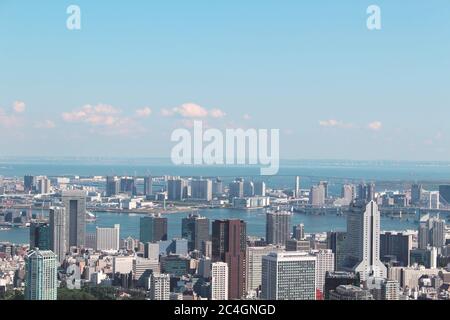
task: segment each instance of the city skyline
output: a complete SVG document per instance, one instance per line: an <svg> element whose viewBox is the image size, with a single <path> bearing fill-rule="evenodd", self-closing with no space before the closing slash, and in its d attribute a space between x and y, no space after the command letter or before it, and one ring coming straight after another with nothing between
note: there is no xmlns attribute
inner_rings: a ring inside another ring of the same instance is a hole
<svg viewBox="0 0 450 320"><path fill-rule="evenodd" d="M188 5L180 1L171 4L137 2L134 6L125 7L118 3L103 5L86 1L77 1L81 11L81 30L67 30L66 25L68 0L56 5L48 1L31 4L19 1L3 1L0 7L0 30L15 30L14 34L5 32L0 48L5 55L1 62L0 89L4 93L0 99L0 126L7 138L0 142L4 154L15 156L121 156L125 147L129 155L137 157L170 157L170 131L182 127L190 127L194 119L201 119L213 128L280 128L280 157L286 159L448 160L450 132L445 122L450 95L445 85L450 47L443 39L449 36L448 8L444 4L432 6L404 1L377 1L381 9L382 29L373 31L366 28L368 2L358 5L330 3L301 4L290 0L280 7L274 2L237 4L232 2L211 4L203 1ZM416 25L409 22L410 17L418 17L428 23Z"/></svg>

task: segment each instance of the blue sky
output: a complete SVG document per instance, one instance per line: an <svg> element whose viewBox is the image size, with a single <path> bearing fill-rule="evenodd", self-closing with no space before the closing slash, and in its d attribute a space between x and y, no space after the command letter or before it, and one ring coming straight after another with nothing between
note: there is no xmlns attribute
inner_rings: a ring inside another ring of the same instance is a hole
<svg viewBox="0 0 450 320"><path fill-rule="evenodd" d="M170 157L170 134L176 127L189 126L193 119L202 118L210 127L277 128L281 130L281 158L318 158L420 160L450 160L450 127L448 123L450 112L450 6L448 1L331 1L266 0L228 1L195 0L191 1L42 1L0 0L0 148L2 155L33 156L125 156ZM370 32L366 27L366 9L371 3L381 7L382 30ZM81 30L71 31L66 28L66 7L76 3L81 9Z"/></svg>

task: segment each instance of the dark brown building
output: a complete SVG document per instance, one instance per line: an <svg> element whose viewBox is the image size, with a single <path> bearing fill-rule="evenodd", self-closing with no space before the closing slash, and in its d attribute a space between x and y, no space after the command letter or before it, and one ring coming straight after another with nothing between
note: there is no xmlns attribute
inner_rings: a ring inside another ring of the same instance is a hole
<svg viewBox="0 0 450 320"><path fill-rule="evenodd" d="M212 258L214 262L222 261L228 264L229 272L229 299L241 299L245 294L246 272L245 268L246 262L246 223L241 220L215 220L212 225Z"/></svg>

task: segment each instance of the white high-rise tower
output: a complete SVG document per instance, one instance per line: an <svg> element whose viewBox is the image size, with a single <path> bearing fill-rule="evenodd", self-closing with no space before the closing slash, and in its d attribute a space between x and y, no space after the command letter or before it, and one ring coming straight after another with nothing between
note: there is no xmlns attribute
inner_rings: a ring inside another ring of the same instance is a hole
<svg viewBox="0 0 450 320"><path fill-rule="evenodd" d="M380 260L380 213L376 202L372 200L371 202L357 201L350 206L350 210L347 217L347 245L349 262L348 266L355 272L360 274L361 281L366 281L369 277L382 278L387 278L387 270L385 266Z"/></svg>

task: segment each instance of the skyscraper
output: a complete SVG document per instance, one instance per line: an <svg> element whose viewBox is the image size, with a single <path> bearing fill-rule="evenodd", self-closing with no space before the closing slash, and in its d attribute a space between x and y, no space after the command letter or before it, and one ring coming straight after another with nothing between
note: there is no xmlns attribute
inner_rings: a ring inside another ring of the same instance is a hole
<svg viewBox="0 0 450 320"><path fill-rule="evenodd" d="M167 186L168 200L171 201L180 201L184 200L187 196L187 182L182 179L178 178L176 179L169 179L167 182Z"/></svg>
<svg viewBox="0 0 450 320"><path fill-rule="evenodd" d="M255 191L254 184L252 181L245 181L243 187L244 198L245 197L253 197L255 195Z"/></svg>
<svg viewBox="0 0 450 320"><path fill-rule="evenodd" d="M68 236L68 217L66 213L66 209L63 207L52 207L49 212L50 234L50 245L51 249L57 256L58 262L62 263L69 248L67 234Z"/></svg>
<svg viewBox="0 0 450 320"><path fill-rule="evenodd" d="M202 252L202 243L210 239L209 233L210 225L209 219L208 219L197 214L191 214L187 217L182 219L182 237L188 240L188 247L189 251L197 250Z"/></svg>
<svg viewBox="0 0 450 320"><path fill-rule="evenodd" d="M309 204L311 204L313 206L323 206L325 202L325 190L323 185L318 185L316 186L312 186L310 190L309 199Z"/></svg>
<svg viewBox="0 0 450 320"><path fill-rule="evenodd" d="M450 185L440 185L439 188L440 201L444 206L449 207L450 205Z"/></svg>
<svg viewBox="0 0 450 320"><path fill-rule="evenodd" d="M25 300L57 300L57 289L58 285L57 280L57 262L56 255L51 251L46 251L34 250L27 253L25 260L26 279L25 292Z"/></svg>
<svg viewBox="0 0 450 320"><path fill-rule="evenodd" d="M319 185L323 186L324 192L324 198L327 199L328 199L329 195L329 183L326 181L320 181Z"/></svg>
<svg viewBox="0 0 450 320"><path fill-rule="evenodd" d="M295 180L294 197L298 199L299 197L300 199L301 194L300 181L300 177L298 176L296 176Z"/></svg>
<svg viewBox="0 0 450 320"><path fill-rule="evenodd" d="M39 249L43 251L47 250L51 250L51 229L48 223L44 223L34 222L30 224L30 250Z"/></svg>
<svg viewBox="0 0 450 320"><path fill-rule="evenodd" d="M416 206L420 205L421 203L422 196L423 190L423 186L420 184L413 184L411 188L411 205Z"/></svg>
<svg viewBox="0 0 450 320"><path fill-rule="evenodd" d="M346 272L327 272L325 276L325 281L324 292L325 300L329 300L329 293L337 288L342 285L359 285L359 282L357 277L354 273Z"/></svg>
<svg viewBox="0 0 450 320"><path fill-rule="evenodd" d="M140 219L140 240L142 243L162 241L167 241L168 225L168 219L157 215L153 215L151 216L145 216Z"/></svg>
<svg viewBox="0 0 450 320"><path fill-rule="evenodd" d="M114 196L120 192L120 181L114 176L107 176L106 179L106 195L107 197L111 197Z"/></svg>
<svg viewBox="0 0 450 320"><path fill-rule="evenodd" d="M410 252L412 249L412 241L413 235L406 233L383 232L380 237L380 256L382 261L384 261L384 258L389 256L390 257L394 256L401 266L406 267L410 266Z"/></svg>
<svg viewBox="0 0 450 320"><path fill-rule="evenodd" d="M145 177L144 178L144 194L145 196L149 196L153 194L153 193L152 176L147 176Z"/></svg>
<svg viewBox="0 0 450 320"><path fill-rule="evenodd" d="M361 281L365 281L369 277L386 278L387 274L387 269L380 260L380 213L377 205L375 201L366 202L364 201L357 201L352 204L347 216L347 243L349 262L348 266L355 272L360 274Z"/></svg>
<svg viewBox="0 0 450 320"><path fill-rule="evenodd" d="M113 228L106 228L96 227L96 250L103 251L118 251L120 247L120 225L116 224Z"/></svg>
<svg viewBox="0 0 450 320"><path fill-rule="evenodd" d="M343 271L345 269L345 265L347 252L346 244L347 232L327 232L327 248L332 250L334 254L335 258L335 269L339 271Z"/></svg>
<svg viewBox="0 0 450 320"><path fill-rule="evenodd" d="M25 175L24 178L24 191L27 193L32 192L35 187L35 177L30 175Z"/></svg>
<svg viewBox="0 0 450 320"><path fill-rule="evenodd" d="M212 200L212 181L208 179L201 179L199 180L192 180L191 183L191 198L195 200L210 201Z"/></svg>
<svg viewBox="0 0 450 320"><path fill-rule="evenodd" d="M335 264L334 255L332 250L316 250L311 252L316 258L316 289L320 291L323 295L325 292L325 277L328 272L335 272Z"/></svg>
<svg viewBox="0 0 450 320"><path fill-rule="evenodd" d="M300 224L293 227L293 239L300 240L304 240L305 238L305 233L304 224Z"/></svg>
<svg viewBox="0 0 450 320"><path fill-rule="evenodd" d="M267 244L278 245L285 245L286 242L290 237L291 220L292 214L289 212L268 212L266 215L266 238Z"/></svg>
<svg viewBox="0 0 450 320"><path fill-rule="evenodd" d="M245 293L246 273L246 243L247 239L246 228L246 223L241 220L215 220L212 225L212 260L215 262L224 262L228 264L229 278L229 288L228 293L230 299L239 299L243 297Z"/></svg>
<svg viewBox="0 0 450 320"><path fill-rule="evenodd" d="M221 262L217 262L212 264L211 271L211 277L212 275L211 284L211 300L228 300L228 289L229 276L228 267L227 263Z"/></svg>
<svg viewBox="0 0 450 320"><path fill-rule="evenodd" d="M355 200L356 196L355 186L354 185L346 184L342 186L342 192L341 196L344 200L344 205L349 205Z"/></svg>
<svg viewBox="0 0 450 320"><path fill-rule="evenodd" d="M254 192L255 196L266 196L266 186L265 182L261 181L257 182L254 182Z"/></svg>
<svg viewBox="0 0 450 320"><path fill-rule="evenodd" d="M230 183L229 186L229 197L230 199L239 198L243 198L244 196L244 183L241 179Z"/></svg>
<svg viewBox="0 0 450 320"><path fill-rule="evenodd" d="M296 252L282 253L272 253L262 258L262 299L267 300L316 300L316 257L312 256L305 252Z"/></svg>
<svg viewBox="0 0 450 320"><path fill-rule="evenodd" d="M68 191L63 191L62 196L62 200L66 210L66 214L68 218L66 222L68 223L67 230L66 238L68 239L68 244L69 248L73 246L83 247L85 242L86 222L86 192L82 190L72 190Z"/></svg>
<svg viewBox="0 0 450 320"><path fill-rule="evenodd" d="M126 193L129 195L136 195L137 193L135 182L135 179L131 177L122 177L120 180L120 192L122 193Z"/></svg>
<svg viewBox="0 0 450 320"><path fill-rule="evenodd" d="M431 219L429 215L426 215L421 218L419 226L418 245L420 249L427 249L428 246L439 248L445 245L446 239L446 230L445 232L446 225L446 221L437 217L432 217Z"/></svg>
<svg viewBox="0 0 450 320"><path fill-rule="evenodd" d="M246 260L246 274L247 272L246 281L246 291L247 293L258 290L260 289L262 282L262 258L272 252L283 252L282 247L278 246L269 245L264 247L247 247Z"/></svg>

